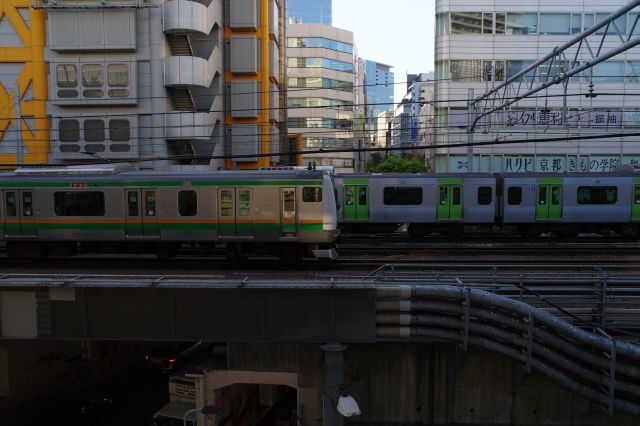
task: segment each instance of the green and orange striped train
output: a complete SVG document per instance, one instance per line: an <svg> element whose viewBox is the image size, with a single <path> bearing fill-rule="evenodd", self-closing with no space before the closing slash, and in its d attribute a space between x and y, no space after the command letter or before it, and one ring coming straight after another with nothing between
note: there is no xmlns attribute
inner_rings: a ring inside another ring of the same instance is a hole
<svg viewBox="0 0 640 426"><path fill-rule="evenodd" d="M200 252L208 253L223 247L228 258L234 258L256 253L265 253L288 259L296 259L306 255L331 258L335 256L334 243L339 235L334 185L330 174L319 171L297 170L237 171L194 173L137 171L127 166L99 167L29 168L0 174L1 205L0 238L6 240L8 257L35 257L67 255L77 251L97 253L156 253L161 257L171 257L183 246L197 247Z"/></svg>

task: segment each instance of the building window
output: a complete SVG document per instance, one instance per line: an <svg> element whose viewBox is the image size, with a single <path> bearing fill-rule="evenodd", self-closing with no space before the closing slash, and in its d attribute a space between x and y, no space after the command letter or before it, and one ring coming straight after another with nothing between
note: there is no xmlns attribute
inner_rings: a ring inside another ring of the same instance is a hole
<svg viewBox="0 0 640 426"><path fill-rule="evenodd" d="M504 81L505 73L505 61L483 61L483 72L482 81Z"/></svg>
<svg viewBox="0 0 640 426"><path fill-rule="evenodd" d="M344 53L353 54L353 45L335 40L321 37L291 37L287 39L287 47L292 48L323 48L338 51Z"/></svg>
<svg viewBox="0 0 640 426"><path fill-rule="evenodd" d="M482 14L483 18L482 17L483 21L482 33L485 34L493 34L493 13L484 13Z"/></svg>
<svg viewBox="0 0 640 426"><path fill-rule="evenodd" d="M451 34L482 34L482 13L478 12L450 12L451 30Z"/></svg>
<svg viewBox="0 0 640 426"><path fill-rule="evenodd" d="M582 30L582 16L581 12L576 14L572 14L571 27L571 34L580 34Z"/></svg>
<svg viewBox="0 0 640 426"><path fill-rule="evenodd" d="M322 68L345 72L353 72L354 68L352 63L345 62L332 59L324 58L302 57L294 58L287 58L287 66L291 68Z"/></svg>
<svg viewBox="0 0 640 426"><path fill-rule="evenodd" d="M628 16L629 17L628 21L628 25L627 27L630 34L631 35L640 35L640 18L639 20L640 13L629 13Z"/></svg>
<svg viewBox="0 0 640 426"><path fill-rule="evenodd" d="M105 139L105 125L103 120L97 119L88 119L83 122L84 128L84 137L87 142L103 142Z"/></svg>
<svg viewBox="0 0 640 426"><path fill-rule="evenodd" d="M110 87L125 87L129 86L129 66L126 64L108 64L107 69L108 83ZM109 97L129 97L129 89L110 89L108 93Z"/></svg>
<svg viewBox="0 0 640 426"><path fill-rule="evenodd" d="M188 191L179 191L178 196L178 212L180 216L197 216L197 195L196 191L190 190Z"/></svg>
<svg viewBox="0 0 640 426"><path fill-rule="evenodd" d="M640 82L640 61L626 61L626 82L635 83Z"/></svg>
<svg viewBox="0 0 640 426"><path fill-rule="evenodd" d="M507 201L509 205L520 205L522 202L522 188L520 187L509 187L508 190L507 197Z"/></svg>
<svg viewBox="0 0 640 426"><path fill-rule="evenodd" d="M113 119L109 121L109 139L114 142L123 142L130 141L131 137L130 132L130 125L129 120L123 119Z"/></svg>
<svg viewBox="0 0 640 426"><path fill-rule="evenodd" d="M422 205L423 193L422 188L393 187L385 187L383 191L383 201L385 205Z"/></svg>
<svg viewBox="0 0 640 426"><path fill-rule="evenodd" d="M505 21L506 23L505 13L496 13L495 16L495 34L505 34Z"/></svg>
<svg viewBox="0 0 640 426"><path fill-rule="evenodd" d="M578 187L577 198L578 204L615 204L617 201L617 187L589 186Z"/></svg>
<svg viewBox="0 0 640 426"><path fill-rule="evenodd" d="M56 75L57 83L58 87L66 87L64 88L73 87L77 87L78 80L77 69L76 65L70 64L62 64L56 66Z"/></svg>
<svg viewBox="0 0 640 426"><path fill-rule="evenodd" d="M506 34L518 35L538 34L538 13L508 13L506 21Z"/></svg>
<svg viewBox="0 0 640 426"><path fill-rule="evenodd" d="M58 121L59 139L62 142L78 142L80 139L80 127L79 120L73 119L64 119Z"/></svg>
<svg viewBox="0 0 640 426"><path fill-rule="evenodd" d="M540 35L568 35L570 31L570 25L571 15L568 13L540 13Z"/></svg>
<svg viewBox="0 0 640 426"><path fill-rule="evenodd" d="M448 80L449 78L449 63L446 59L442 61L436 61L435 66L435 80L437 81Z"/></svg>
<svg viewBox="0 0 640 426"><path fill-rule="evenodd" d="M109 64L107 67L108 82L109 86L114 87L125 87L129 85L129 68L127 64Z"/></svg>
<svg viewBox="0 0 640 426"><path fill-rule="evenodd" d="M105 212L104 192L94 191L92 192L54 192L54 211L57 216L104 216Z"/></svg>
<svg viewBox="0 0 640 426"><path fill-rule="evenodd" d="M607 35L615 35L617 30L619 30L622 34L626 34L626 24L627 19L626 15L622 15L611 23L607 31ZM611 14L609 13L596 13L595 20L595 24L606 18ZM601 35L605 34L606 26L596 31L596 34ZM617 29L614 28L614 22Z"/></svg>
<svg viewBox="0 0 640 426"><path fill-rule="evenodd" d="M528 67L533 64L533 61L513 60L515 61L506 61L506 79L510 79ZM524 80L530 82L533 77L533 71L531 71L524 76Z"/></svg>
<svg viewBox="0 0 640 426"><path fill-rule="evenodd" d="M320 187L303 187L303 191L302 193L304 202L321 202L322 200L322 188Z"/></svg>
<svg viewBox="0 0 640 426"><path fill-rule="evenodd" d="M479 82L482 78L482 60L450 60L450 78L454 81L464 81Z"/></svg>
<svg viewBox="0 0 640 426"><path fill-rule="evenodd" d="M624 61L604 61L594 66L592 69L593 82L620 82L624 81Z"/></svg>
<svg viewBox="0 0 640 426"><path fill-rule="evenodd" d="M102 87L104 83L103 72L103 66L100 64L86 64L82 66L82 78L84 87Z"/></svg>
<svg viewBox="0 0 640 426"><path fill-rule="evenodd" d="M436 36L440 36L444 35L449 34L449 14L447 13L441 13L436 16Z"/></svg>
<svg viewBox="0 0 640 426"><path fill-rule="evenodd" d="M583 29L586 30L590 28L594 25L594 17L593 13L588 13L584 15L583 24L584 25Z"/></svg>
<svg viewBox="0 0 640 426"><path fill-rule="evenodd" d="M490 205L492 202L492 188L490 187L479 187L478 190L477 196L478 204L481 205Z"/></svg>

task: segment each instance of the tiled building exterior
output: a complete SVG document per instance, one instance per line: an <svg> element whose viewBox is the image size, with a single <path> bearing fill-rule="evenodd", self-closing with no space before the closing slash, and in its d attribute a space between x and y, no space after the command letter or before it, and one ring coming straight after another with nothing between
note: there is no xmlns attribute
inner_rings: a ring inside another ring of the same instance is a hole
<svg viewBox="0 0 640 426"><path fill-rule="evenodd" d="M523 0L515 3L507 0L436 0L436 25L435 68L437 116L432 140L439 147L452 143L467 143L466 129L468 118L466 106L470 88L477 96L516 73L628 2L621 0ZM554 86L532 98L518 102L505 112L493 114L490 126L486 120L480 123L474 135L476 142L490 141L529 140L545 138L636 131L640 124L640 49L634 48L597 66L592 71L570 80L565 108L562 85ZM608 171L623 163L640 164L640 146L633 137L611 137L592 141L563 141L551 143L527 143L474 147L473 171L537 172ZM467 170L467 147L436 149L435 167L437 171L454 172ZM616 23L627 32L631 32L636 15L631 13ZM609 35L605 44L605 50L621 43L616 35ZM585 98L592 80L597 97ZM636 26L633 35L640 34L640 26ZM579 60L586 61L588 57L584 54Z"/></svg>

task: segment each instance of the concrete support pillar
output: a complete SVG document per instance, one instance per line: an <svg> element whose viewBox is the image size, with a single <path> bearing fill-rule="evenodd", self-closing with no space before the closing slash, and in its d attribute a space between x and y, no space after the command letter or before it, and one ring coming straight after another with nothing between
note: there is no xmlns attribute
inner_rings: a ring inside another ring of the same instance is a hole
<svg viewBox="0 0 640 426"><path fill-rule="evenodd" d="M343 426L344 422L343 418L337 411L336 406L339 390L344 386L346 366L345 357L345 352L347 347L339 343L330 343L322 346L323 352L324 382L323 399L323 426Z"/></svg>

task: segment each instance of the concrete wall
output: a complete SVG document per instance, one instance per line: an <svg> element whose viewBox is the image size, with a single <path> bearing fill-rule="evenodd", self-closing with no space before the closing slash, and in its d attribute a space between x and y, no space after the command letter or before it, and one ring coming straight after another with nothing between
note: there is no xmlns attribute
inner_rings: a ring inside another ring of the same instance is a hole
<svg viewBox="0 0 640 426"><path fill-rule="evenodd" d="M358 403L363 414L347 421L348 424L377 425L571 425L639 425L638 420L619 413L613 418L607 417L599 406L572 394L538 374L523 374L523 369L506 358L485 351L473 349L465 353L452 344L405 344L349 345L346 353L347 363L347 386ZM233 370L298 372L298 400L306 425L321 424L321 407L318 403L323 385L322 351L319 345L299 345L231 344L229 348L229 368Z"/></svg>

